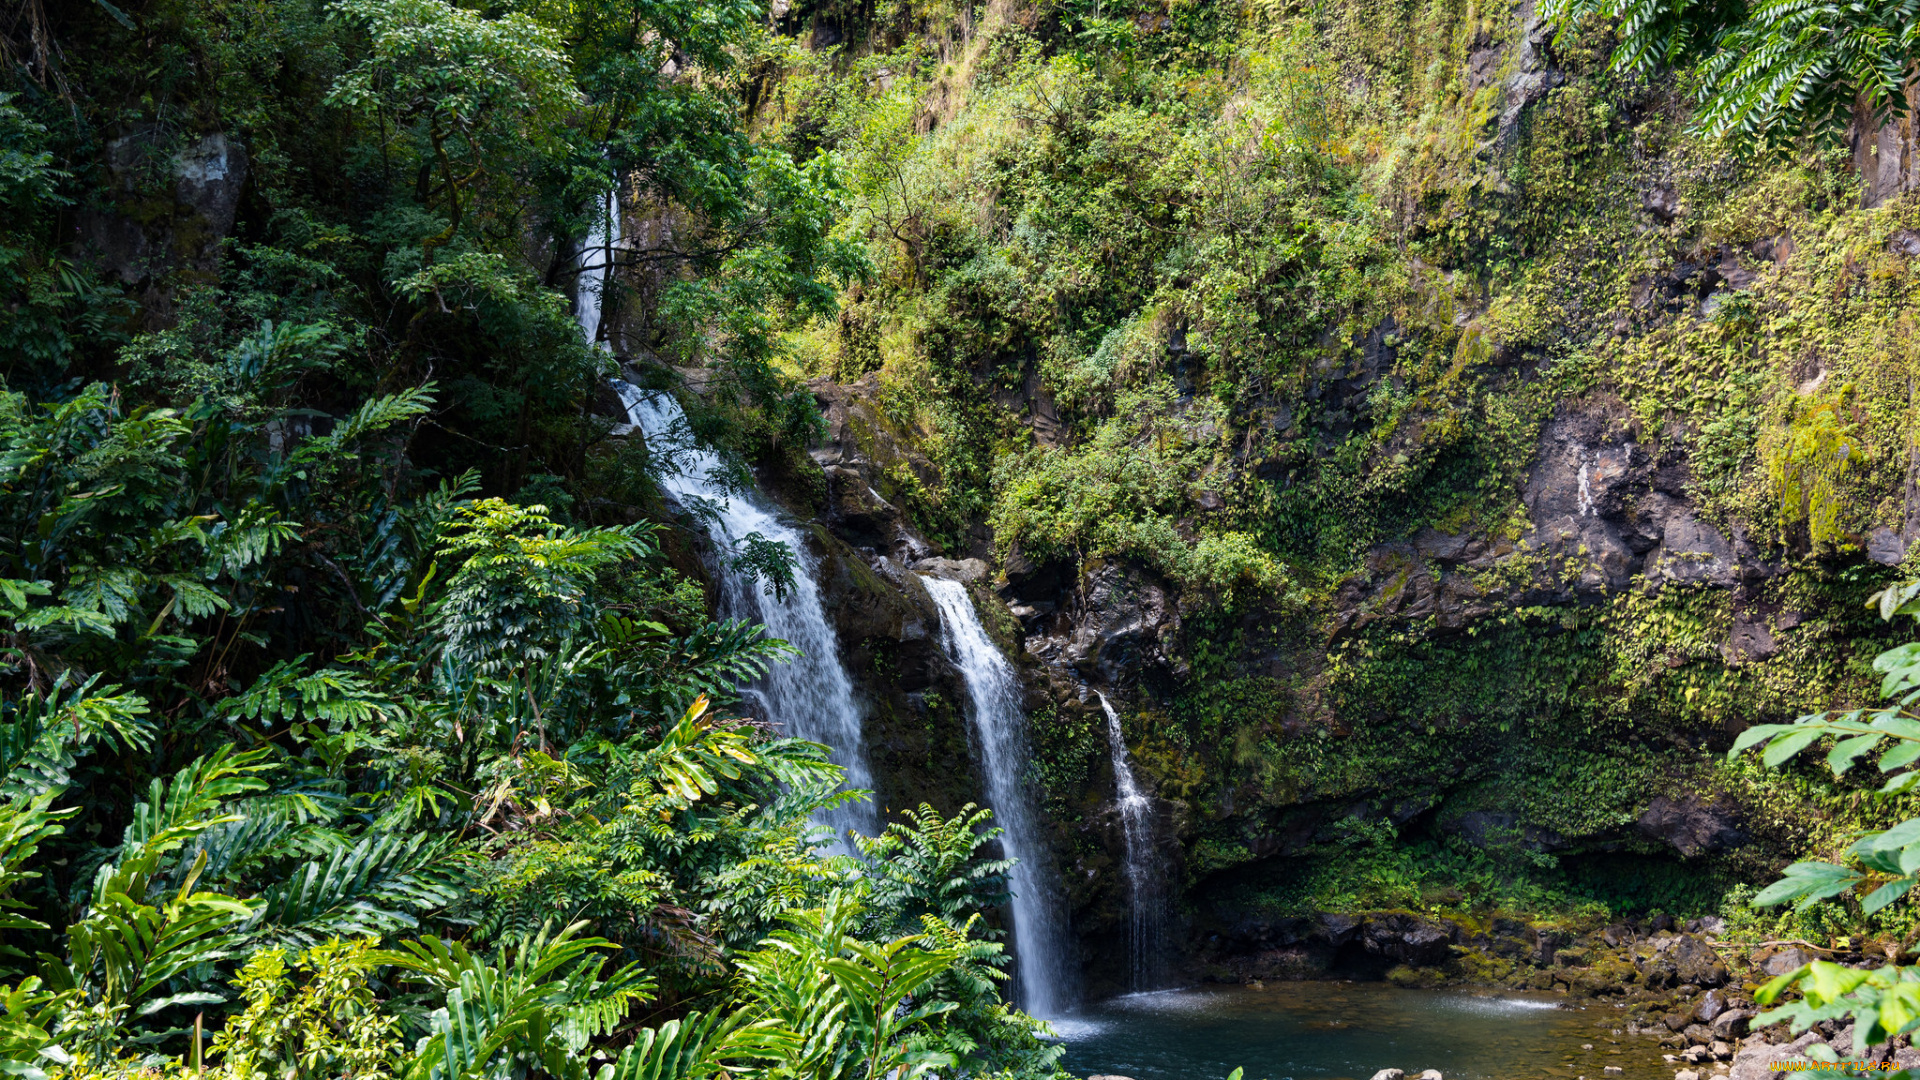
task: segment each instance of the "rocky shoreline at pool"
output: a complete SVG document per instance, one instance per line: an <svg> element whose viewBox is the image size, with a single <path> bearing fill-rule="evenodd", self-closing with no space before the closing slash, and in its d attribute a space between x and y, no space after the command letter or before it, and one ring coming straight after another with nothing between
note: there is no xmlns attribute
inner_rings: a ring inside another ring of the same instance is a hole
<svg viewBox="0 0 1920 1080"><path fill-rule="evenodd" d="M1614 1033L1651 1037L1679 1080L1762 1080L1784 1063L1806 1061L1819 1043L1841 1060L1867 1060L1882 1068L1920 1066L1920 1053L1905 1036L1872 1052L1855 1054L1851 1025L1827 1022L1794 1037L1783 1023L1757 1029L1751 1023L1761 1011L1752 995L1769 979L1816 958L1858 967L1881 967L1886 957L1792 941L1748 942L1726 940L1724 922L1711 917L1678 924L1666 916L1599 926L1388 911L1357 915L1335 914L1243 924L1212 935L1210 952L1196 973L1205 980L1262 988L1267 981L1375 977L1409 988L1496 987L1564 995L1572 1002L1611 1006L1621 1013L1607 1025Z"/></svg>

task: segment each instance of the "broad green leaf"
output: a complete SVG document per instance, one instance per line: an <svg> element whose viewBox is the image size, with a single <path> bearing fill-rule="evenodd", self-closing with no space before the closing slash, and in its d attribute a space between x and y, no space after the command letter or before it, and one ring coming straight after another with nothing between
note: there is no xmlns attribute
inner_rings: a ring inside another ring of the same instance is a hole
<svg viewBox="0 0 1920 1080"><path fill-rule="evenodd" d="M1859 880L1859 876L1846 867L1823 862L1801 862L1788 866L1785 877L1764 889L1752 900L1753 906L1770 906L1800 897L1802 903L1831 896L1843 891Z"/></svg>
<svg viewBox="0 0 1920 1080"><path fill-rule="evenodd" d="M1762 755L1763 764L1771 768L1777 768L1827 733L1822 728L1808 727L1781 736L1771 742Z"/></svg>
<svg viewBox="0 0 1920 1080"><path fill-rule="evenodd" d="M1780 732L1789 730L1792 725L1776 724L1763 724L1748 728L1739 735L1728 754L1730 760L1755 745L1765 741Z"/></svg>
<svg viewBox="0 0 1920 1080"><path fill-rule="evenodd" d="M1863 913L1870 915L1880 910L1906 894L1916 883L1916 879L1910 876L1894 880L1879 887L1862 899L1861 904Z"/></svg>
<svg viewBox="0 0 1920 1080"><path fill-rule="evenodd" d="M1827 764L1836 776L1842 775L1851 768L1857 759L1873 749L1884 740L1885 736L1874 734L1866 734L1838 741L1827 756Z"/></svg>
<svg viewBox="0 0 1920 1080"><path fill-rule="evenodd" d="M1920 741L1904 741L1880 754L1879 769L1886 772L1908 765L1920 758Z"/></svg>
<svg viewBox="0 0 1920 1080"><path fill-rule="evenodd" d="M1920 741L1920 723L1887 709L1876 715L1869 726L1886 732L1904 740Z"/></svg>

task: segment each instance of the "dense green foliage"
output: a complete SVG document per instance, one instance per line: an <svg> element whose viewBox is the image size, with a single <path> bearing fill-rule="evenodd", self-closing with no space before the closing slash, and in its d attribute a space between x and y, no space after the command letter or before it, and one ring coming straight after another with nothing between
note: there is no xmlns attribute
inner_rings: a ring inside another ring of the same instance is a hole
<svg viewBox="0 0 1920 1080"><path fill-rule="evenodd" d="M1873 801L1856 777L1719 760L1740 727L1868 701L1892 632L1856 606L1903 571L1863 560L1875 535L1909 536L1920 202L1857 211L1858 176L1805 131L1900 116L1919 46L1912 3L1569 4L1476 6L1445 0L774 5L728 0L163 0L54 4L8 5L0 148L0 1069L28 1076L795 1077L1052 1074L1057 1052L1008 1004L997 929L1009 869L972 806L924 806L832 857L814 817L850 798L823 749L733 717L741 686L793 654L752 624L719 618L695 533L658 484L690 448L614 433L606 380L622 370L675 395L736 486L755 468L796 506L818 508L829 483L806 450L825 428L807 377L863 386L854 439L888 436L873 491L947 554L990 557L1010 591L1062 569L1165 598L1154 663L1124 674L1128 748L1181 841L1183 887L1240 912L1503 908L1577 916L1712 911L1791 857L1852 850L1869 870L1821 869L1798 930L1908 931L1908 906L1840 895L1907 866L1904 795ZM1571 416L1676 473L1661 496L1748 554L1737 578L1608 582L1586 549L1554 555L1528 500L1551 425ZM1034 715L1035 771L1075 881L1115 878L1097 837L1106 730L1063 698ZM1631 830L1654 796L1737 811L1755 844L1688 863ZM755 533L715 561L783 598L795 585L793 553ZM1498 555L1431 557L1433 536ZM1796 751L1842 720L1780 735ZM926 725L958 715L929 691Z"/></svg>
<svg viewBox="0 0 1920 1080"><path fill-rule="evenodd" d="M1527 6L1406 1L1316 5L1038 4L941 34L905 4L878 9L853 57L796 59L764 110L767 135L798 151L826 145L843 155L853 207L841 231L866 243L873 269L835 317L794 333L794 361L809 373L872 388L870 436L912 445L877 487L931 537L997 558L1014 593L1060 566L1171 594L1179 618L1154 627L1170 662L1130 674L1125 735L1136 762L1179 817L1189 916L1376 908L1709 915L1729 892L1894 811L1863 800L1856 781L1728 765L1718 755L1742 727L1872 697L1871 659L1896 639L1856 603L1896 574L1864 556L1874 534L1909 540L1915 301L1912 197L1860 212L1860 177L1829 140L1800 136L1852 118L1856 97L1894 117L1912 61L1912 21L1899 5L1568 5L1540 23ZM1728 581L1662 581L1646 564L1614 581L1574 543L1553 551L1528 487L1570 418L1590 445L1630 443L1667 486L1627 501L1673 499L1744 551ZM1103 731L1066 703L1035 721L1041 774L1079 866L1109 865L1095 806L1107 796ZM1653 798L1718 808L1753 841L1735 851L1686 858L1635 828ZM1434 536L1487 554L1446 561L1415 543ZM1763 625L1767 655L1741 656L1729 642ZM1810 935L1860 914L1809 910ZM1048 629L1064 648L1084 626Z"/></svg>
<svg viewBox="0 0 1920 1080"><path fill-rule="evenodd" d="M14 13L0 113L5 390L0 399L0 591L5 603L0 719L0 1071L22 1076L431 1077L863 1077L1053 1071L1035 1023L1002 1002L1005 958L982 914L1004 902L1007 865L977 851L994 837L985 813L919 811L851 855L828 856L814 814L852 798L823 749L729 717L738 687L793 654L754 625L718 619L652 478L674 448L613 439L592 408L614 360L583 338L569 309L617 262L599 305L629 329L621 346L711 365L699 426L735 456L804 438L817 422L809 400L772 362L780 328L832 308L838 276L861 269L859 252L828 234L842 199L833 163L750 140L741 111L742 69L768 45L757 9L736 3L528 4L506 12L430 0L243 3L162 0L138 5L30 5ZM582 240L613 193L673 217L671 230L581 253ZM791 554L757 536L736 558L776 590L792 586Z"/></svg>
<svg viewBox="0 0 1920 1080"><path fill-rule="evenodd" d="M1750 142L1786 143L1807 131L1838 136L1859 117L1877 124L1902 119L1912 110L1907 88L1920 61L1920 6L1909 0L1882 0L1876 3L1806 3L1795 0L1764 0L1755 4L1584 0L1548 0L1541 13L1564 24L1597 17L1619 20L1621 41L1612 58L1616 68L1647 74L1701 60L1699 127L1715 135L1734 134Z"/></svg>

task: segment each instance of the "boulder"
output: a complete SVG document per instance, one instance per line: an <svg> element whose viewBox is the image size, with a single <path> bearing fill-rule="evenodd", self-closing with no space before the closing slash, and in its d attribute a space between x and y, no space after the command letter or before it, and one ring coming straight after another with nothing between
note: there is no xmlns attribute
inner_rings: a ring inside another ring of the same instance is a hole
<svg viewBox="0 0 1920 1080"><path fill-rule="evenodd" d="M1733 1057L1730 1080L1776 1080L1781 1071L1773 1066L1781 1063L1807 1061L1806 1049L1822 1041L1816 1033L1808 1032L1788 1044L1778 1045L1754 1042L1742 1047Z"/></svg>
<svg viewBox="0 0 1920 1080"><path fill-rule="evenodd" d="M1404 964L1416 967L1433 967L1447 960L1451 954L1450 946L1454 938L1454 928L1451 924L1430 922L1410 915L1387 915L1369 923L1362 935L1363 945L1368 952L1389 957Z"/></svg>
<svg viewBox="0 0 1920 1080"><path fill-rule="evenodd" d="M1868 557L1874 562L1890 566L1899 565L1904 559L1909 545L1906 537L1891 529L1883 526L1874 529L1868 534L1866 548Z"/></svg>
<svg viewBox="0 0 1920 1080"><path fill-rule="evenodd" d="M1743 844L1746 840L1731 812L1702 801L1694 795L1688 795L1678 799L1656 796L1637 821L1636 828L1642 836L1669 844L1684 857L1720 852Z"/></svg>
<svg viewBox="0 0 1920 1080"><path fill-rule="evenodd" d="M1693 584L1708 584L1731 588L1736 582L1733 570L1734 556L1732 544L1716 529L1687 512L1666 521L1661 545L1646 555L1644 575L1651 586L1670 583Z"/></svg>
<svg viewBox="0 0 1920 1080"><path fill-rule="evenodd" d="M1063 658L1083 673L1109 686L1125 685L1149 671L1165 668L1170 662L1163 645L1178 633L1179 616L1176 604L1164 586L1154 577L1109 564L1089 574L1081 590L1079 615L1063 648Z"/></svg>
<svg viewBox="0 0 1920 1080"><path fill-rule="evenodd" d="M1725 985L1729 980L1727 969L1714 949L1699 938L1689 935L1681 935L1674 938L1666 954L1675 971L1676 978L1695 987L1717 987Z"/></svg>
<svg viewBox="0 0 1920 1080"><path fill-rule="evenodd" d="M79 213L79 230L99 255L104 267L127 284L156 280L172 271L189 268L207 273L217 269L224 241L234 228L249 169L249 157L242 143L219 132L209 133L179 148L172 161L170 186L151 168L174 134L156 125L143 125L106 142L104 164L109 196Z"/></svg>
<svg viewBox="0 0 1920 1080"><path fill-rule="evenodd" d="M1808 953L1796 947L1788 947L1760 961L1759 966L1768 976L1779 976L1804 966L1812 961L1813 957Z"/></svg>
<svg viewBox="0 0 1920 1080"><path fill-rule="evenodd" d="M958 559L928 558L912 562L911 569L917 574L969 583L980 580L986 576L989 568L983 560L975 558Z"/></svg>
<svg viewBox="0 0 1920 1080"><path fill-rule="evenodd" d="M1748 1023L1755 1014L1751 1010L1729 1009L1718 1014L1711 1023L1711 1029L1717 1039L1730 1041L1744 1035L1748 1028Z"/></svg>

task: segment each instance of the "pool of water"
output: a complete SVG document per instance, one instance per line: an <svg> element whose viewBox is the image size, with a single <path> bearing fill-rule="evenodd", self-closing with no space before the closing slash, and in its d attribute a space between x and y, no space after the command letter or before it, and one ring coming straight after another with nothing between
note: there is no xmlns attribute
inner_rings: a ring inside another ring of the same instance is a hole
<svg viewBox="0 0 1920 1080"><path fill-rule="evenodd" d="M1064 1065L1077 1076L1118 1075L1140 1080L1224 1080L1235 1067L1244 1068L1246 1080L1366 1080L1382 1068L1401 1068L1411 1077L1428 1068L1441 1070L1449 1080L1669 1080L1673 1071L1654 1038L1624 1034L1624 1014L1604 1002L1573 1008L1560 996L1407 990L1381 983L1297 982L1270 985L1266 990L1214 987L1131 995L1087 1008L1080 1016L1054 1024L1068 1047Z"/></svg>

